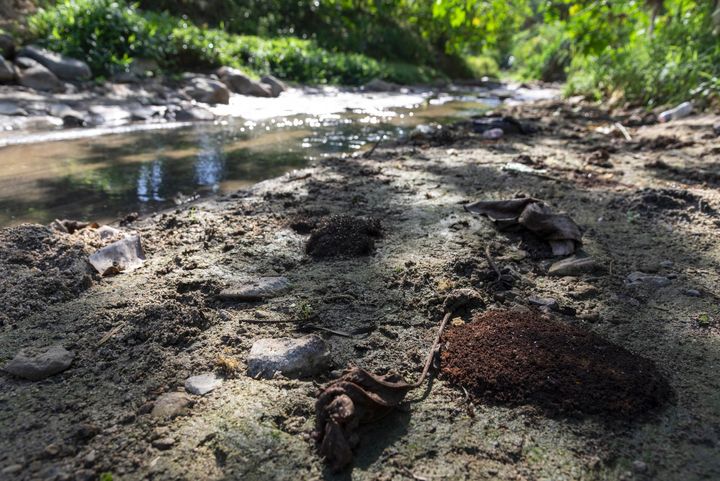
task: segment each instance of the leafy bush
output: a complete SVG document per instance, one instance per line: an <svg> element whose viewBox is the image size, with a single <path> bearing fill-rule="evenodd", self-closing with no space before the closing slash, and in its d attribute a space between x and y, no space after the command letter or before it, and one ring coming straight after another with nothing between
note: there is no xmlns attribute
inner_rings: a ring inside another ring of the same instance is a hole
<svg viewBox="0 0 720 481"><path fill-rule="evenodd" d="M267 38L233 35L220 29L202 28L185 19L176 18L164 13L145 12L123 0L63 0L53 7L39 11L28 20L32 33L41 43L53 50L86 60L96 74L111 74L128 68L134 58L150 58L169 71L196 70L210 70L223 65L235 67L257 75L271 73L283 79L311 83L360 84L377 77L404 83L426 82L438 77L437 72L428 67L415 67L377 60L362 54L349 52L333 52L319 46L316 41L291 37Z"/></svg>
<svg viewBox="0 0 720 481"><path fill-rule="evenodd" d="M84 58L96 74L106 74L126 68L134 58L141 57L161 61L169 56L171 47L166 40L172 29L172 20L167 16L140 12L135 5L128 4L123 0L62 0L53 7L39 10L29 20L29 30L39 41L50 49L76 57Z"/></svg>
<svg viewBox="0 0 720 481"><path fill-rule="evenodd" d="M544 81L561 81L566 79L566 70L571 60L569 49L569 43L566 39L563 29L558 24L539 24L516 35L513 40L512 59L511 64L521 79L540 79Z"/></svg>
<svg viewBox="0 0 720 481"><path fill-rule="evenodd" d="M472 55L465 57L465 61L471 73L474 78L481 78L486 76L498 78L499 74L499 67L495 59L486 55Z"/></svg>

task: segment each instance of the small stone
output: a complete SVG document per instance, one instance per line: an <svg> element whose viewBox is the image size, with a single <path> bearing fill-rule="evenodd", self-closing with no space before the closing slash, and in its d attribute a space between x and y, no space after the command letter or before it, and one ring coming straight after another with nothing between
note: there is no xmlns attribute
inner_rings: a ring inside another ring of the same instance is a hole
<svg viewBox="0 0 720 481"><path fill-rule="evenodd" d="M252 281L235 287L222 290L219 295L220 300L241 301L258 301L274 297L282 293L289 288L289 280L285 277L262 277Z"/></svg>
<svg viewBox="0 0 720 481"><path fill-rule="evenodd" d="M528 298L528 302L533 305L547 308L551 310L558 310L558 304L555 298L545 298L532 296Z"/></svg>
<svg viewBox="0 0 720 481"><path fill-rule="evenodd" d="M660 262L660 267L665 269L670 268L674 265L672 261L668 260L665 260Z"/></svg>
<svg viewBox="0 0 720 481"><path fill-rule="evenodd" d="M176 442L175 438L169 437L162 437L164 438L157 439L152 442L153 447L160 450L167 450L171 448Z"/></svg>
<svg viewBox="0 0 720 481"><path fill-rule="evenodd" d="M556 262L551 265L547 273L552 276L579 276L584 274L591 273L599 267L591 257L580 257L576 255Z"/></svg>
<svg viewBox="0 0 720 481"><path fill-rule="evenodd" d="M97 454L96 450L93 449L83 457L83 462L86 467L91 466L96 462L97 458Z"/></svg>
<svg viewBox="0 0 720 481"><path fill-rule="evenodd" d="M19 464L11 464L2 469L1 473L6 474L16 474L22 471L23 467L23 465Z"/></svg>
<svg viewBox="0 0 720 481"><path fill-rule="evenodd" d="M207 373L188 378L185 382L185 388L188 393L199 395L204 395L220 386L222 384L222 380L216 377L215 373Z"/></svg>
<svg viewBox="0 0 720 481"><path fill-rule="evenodd" d="M192 399L187 394L180 392L172 392L161 395L155 402L151 415L154 417L159 418L171 419L181 414L185 413L192 404Z"/></svg>
<svg viewBox="0 0 720 481"><path fill-rule="evenodd" d="M46 455L52 457L57 456L61 451L61 447L57 444L53 443L46 446L46 447L44 451Z"/></svg>
<svg viewBox="0 0 720 481"><path fill-rule="evenodd" d="M61 372L69 368L74 357L73 353L65 349L59 345L55 345L43 350L27 348L20 351L9 363L4 366L4 370L16 376L35 381L41 380Z"/></svg>
<svg viewBox="0 0 720 481"><path fill-rule="evenodd" d="M686 289L684 292L685 295L689 297L700 297L703 295L702 294L699 290L693 289Z"/></svg>
<svg viewBox="0 0 720 481"><path fill-rule="evenodd" d="M645 285L658 288L667 286L671 284L671 281L667 277L648 274L638 271L629 274L626 278L626 284L629 286Z"/></svg>
<svg viewBox="0 0 720 481"><path fill-rule="evenodd" d="M249 376L271 379L277 371L288 377L301 377L312 376L326 370L329 364L329 354L325 342L315 334L301 338L281 338L277 339L267 338L256 341L253 345L248 356L247 365L247 372Z"/></svg>
<svg viewBox="0 0 720 481"><path fill-rule="evenodd" d="M640 460L635 460L633 463L633 468L635 472L642 473L647 472L648 467L646 463Z"/></svg>

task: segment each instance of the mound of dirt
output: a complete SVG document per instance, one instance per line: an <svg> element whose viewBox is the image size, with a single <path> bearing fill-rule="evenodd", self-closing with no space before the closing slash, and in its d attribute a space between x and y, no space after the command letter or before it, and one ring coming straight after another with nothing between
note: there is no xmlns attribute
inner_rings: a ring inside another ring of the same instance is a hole
<svg viewBox="0 0 720 481"><path fill-rule="evenodd" d="M34 312L42 311L52 304L77 297L80 293L92 285L93 271L87 259L89 254L84 244L75 240L72 236L56 232L44 226L27 224L0 230L0 326L21 320Z"/></svg>
<svg viewBox="0 0 720 481"><path fill-rule="evenodd" d="M315 258L350 257L368 255L374 250L375 244L374 239L380 237L382 233L379 220L340 215L323 218L312 232L306 244L306 252Z"/></svg>
<svg viewBox="0 0 720 481"><path fill-rule="evenodd" d="M569 325L545 319L533 312L489 311L475 317L471 323L450 329L444 336L445 349L442 354L442 374L452 383L464 387L474 398L484 401L511 404L534 404L549 414L597 414L613 418L620 418L643 414L663 405L671 397L671 390L651 361L636 355L591 333Z"/></svg>

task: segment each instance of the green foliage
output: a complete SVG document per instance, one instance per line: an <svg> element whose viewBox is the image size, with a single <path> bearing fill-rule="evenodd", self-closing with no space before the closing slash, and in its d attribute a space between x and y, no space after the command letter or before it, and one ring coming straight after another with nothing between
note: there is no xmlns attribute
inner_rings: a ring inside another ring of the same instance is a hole
<svg viewBox="0 0 720 481"><path fill-rule="evenodd" d="M377 76L402 83L427 82L440 76L431 67L416 67L378 60L359 53L326 50L315 41L290 37L266 38L234 35L219 29L199 27L188 20L170 16L166 13L145 12L123 0L65 0L50 8L41 10L29 19L29 25L36 38L53 50L87 60L96 75L106 75L127 69L135 57L153 59L169 71L192 70L208 70L224 65L240 68L257 75L271 73L285 79L313 83L361 84Z"/></svg>
<svg viewBox="0 0 720 481"><path fill-rule="evenodd" d="M160 61L168 56L170 46L165 40L173 27L168 17L140 12L135 5L128 4L123 0L64 0L47 9L41 9L29 19L29 28L32 34L50 49L72 56L84 58L96 74L105 74L126 68L134 58L142 57Z"/></svg>
<svg viewBox="0 0 720 481"><path fill-rule="evenodd" d="M113 481L113 477L112 473L106 472L105 472L101 474L99 478L99 481Z"/></svg>
<svg viewBox="0 0 720 481"><path fill-rule="evenodd" d="M481 78L485 76L497 78L499 75L499 67L495 59L486 55L472 55L464 57L464 59L473 78Z"/></svg>
<svg viewBox="0 0 720 481"><path fill-rule="evenodd" d="M511 62L519 77L523 79L540 79L544 81L561 81L565 79L566 70L571 60L569 49L569 43L563 30L558 24L539 24L516 35L513 41L512 58Z"/></svg>

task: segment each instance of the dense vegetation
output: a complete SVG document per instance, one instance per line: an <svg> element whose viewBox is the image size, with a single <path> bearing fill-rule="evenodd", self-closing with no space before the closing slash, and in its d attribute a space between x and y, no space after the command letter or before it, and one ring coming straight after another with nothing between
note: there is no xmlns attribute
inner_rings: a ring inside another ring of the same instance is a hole
<svg viewBox="0 0 720 481"><path fill-rule="evenodd" d="M127 67L135 57L155 59L164 69L177 70L232 65L258 74L270 72L287 79L304 82L358 84L377 76L402 83L425 82L444 77L470 77L496 73L498 64L522 79L566 80L568 92L600 97L610 96L644 104L675 101L689 97L712 99L720 90L720 55L718 2L714 0L634 0L623 2L608 0L518 0L511 2L496 0L203 0L142 0L139 5L126 4L124 0L62 0L29 18L30 34L54 49L87 58L96 72L106 75Z"/></svg>

